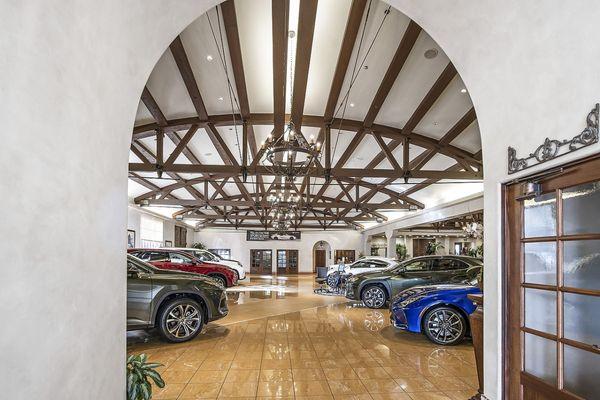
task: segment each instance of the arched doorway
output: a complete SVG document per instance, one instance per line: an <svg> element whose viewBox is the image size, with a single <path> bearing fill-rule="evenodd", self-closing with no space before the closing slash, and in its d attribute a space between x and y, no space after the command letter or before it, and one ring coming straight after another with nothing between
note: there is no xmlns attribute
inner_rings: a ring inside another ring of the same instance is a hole
<svg viewBox="0 0 600 400"><path fill-rule="evenodd" d="M326 241L320 240L314 244L313 249L313 272L316 273L318 267L328 267L331 263L332 254L332 250L330 244Z"/></svg>

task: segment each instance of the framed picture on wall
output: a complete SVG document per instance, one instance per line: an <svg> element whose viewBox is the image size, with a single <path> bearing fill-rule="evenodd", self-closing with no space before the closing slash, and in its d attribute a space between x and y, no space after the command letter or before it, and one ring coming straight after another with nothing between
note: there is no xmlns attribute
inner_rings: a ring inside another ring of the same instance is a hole
<svg viewBox="0 0 600 400"><path fill-rule="evenodd" d="M172 245L172 241L168 240L165 240L165 247L172 247L173 243Z"/></svg>
<svg viewBox="0 0 600 400"><path fill-rule="evenodd" d="M134 248L135 246L135 242L136 234L135 230L129 230L128 228L127 233L127 247L130 248Z"/></svg>

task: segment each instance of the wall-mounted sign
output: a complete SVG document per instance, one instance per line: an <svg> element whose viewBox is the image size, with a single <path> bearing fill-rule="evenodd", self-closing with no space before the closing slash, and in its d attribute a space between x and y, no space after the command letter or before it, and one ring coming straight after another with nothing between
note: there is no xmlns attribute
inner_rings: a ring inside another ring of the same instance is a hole
<svg viewBox="0 0 600 400"><path fill-rule="evenodd" d="M301 232L295 231L275 232L277 231L263 231L247 230L247 241L259 241L282 240L301 240Z"/></svg>
<svg viewBox="0 0 600 400"><path fill-rule="evenodd" d="M508 173L511 174L551 160L561 156L599 142L599 133L600 105L596 104L594 108L589 113L586 120L587 126L581 133L570 139L561 140L546 138L545 141L526 157L520 158L517 157L516 150L512 147L508 146Z"/></svg>

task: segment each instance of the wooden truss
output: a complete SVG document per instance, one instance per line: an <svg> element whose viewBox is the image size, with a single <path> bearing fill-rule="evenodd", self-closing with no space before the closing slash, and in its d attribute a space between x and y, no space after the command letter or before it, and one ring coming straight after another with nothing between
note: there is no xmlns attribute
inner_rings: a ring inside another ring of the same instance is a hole
<svg viewBox="0 0 600 400"><path fill-rule="evenodd" d="M324 116L304 115L304 107L317 6L317 0L300 1L298 36L291 114L285 115L288 0L272 0L274 112L270 114L250 113L234 1L230 0L220 4L239 106L238 115L208 115L182 41L178 36L169 47L197 114L196 117L171 120L166 118L147 87L143 91L141 99L153 117L154 123L138 126L133 129L131 150L142 162L129 164L129 177L150 190L134 200L137 204L178 206L183 208L173 216L185 215L200 219L204 225L266 228L269 224L269 205L265 200L266 194L280 183L276 178L267 188L263 178L271 174L259 164L262 153L257 144L253 125L273 124L276 132L282 132L286 122L293 121L298 130L301 126L320 127L319 140L325 143L322 162L310 170L306 178L291 187L300 197L300 214L292 227L328 229L362 227L361 222L386 219L380 210L421 209L424 205L409 196L442 179L475 180L482 179L481 153L471 153L450 144L477 118L472 108L439 140L415 133L415 128L431 108L457 73L453 65L448 64L402 129L373 123L422 30L415 22L410 22L363 121L338 119L334 116L366 6L367 0L353 0L326 106ZM200 128L206 130L224 165L207 165L200 162L187 145ZM346 168L346 164L367 134L374 138L380 150L364 169ZM242 126L241 165L236 159L216 127L238 125ZM331 127L356 134L335 165L331 164ZM442 154L457 161L453 166L443 171L422 169L437 154ZM160 188L140 174L150 172L163 174L176 183ZM406 181L412 178L424 180L401 193L388 187L397 180ZM330 176L315 193L311 193L310 177L319 178ZM408 151L410 143L425 148L424 152L410 161ZM155 136L157 145L154 153L140 139ZM163 154L165 137L176 146L170 155ZM329 186L338 186L341 191L334 199L325 195ZM240 193L230 196L223 188L228 183L235 184ZM181 199L172 193L180 188L186 190L193 199ZM403 150L403 163L399 164L392 152L401 145ZM248 176L253 177L254 189L249 191L243 179ZM386 194L387 201L371 202L376 194ZM375 168L387 158L393 169ZM180 154L188 160L189 164L175 163ZM199 175L192 179L185 179L180 174ZM318 221L318 225L304 223L308 221ZM368 182L372 178L379 178L377 183ZM360 188L367 190L360 196ZM214 192L209 195L209 185Z"/></svg>

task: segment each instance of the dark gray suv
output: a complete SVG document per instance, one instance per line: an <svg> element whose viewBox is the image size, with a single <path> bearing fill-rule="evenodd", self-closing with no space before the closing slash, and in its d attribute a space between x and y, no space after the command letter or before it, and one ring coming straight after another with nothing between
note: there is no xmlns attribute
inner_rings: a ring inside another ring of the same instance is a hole
<svg viewBox="0 0 600 400"><path fill-rule="evenodd" d="M182 342L190 340L200 333L204 324L225 317L228 312L225 289L209 278L197 274L159 269L131 255L127 255L127 330L157 328L163 338L170 342Z"/></svg>

